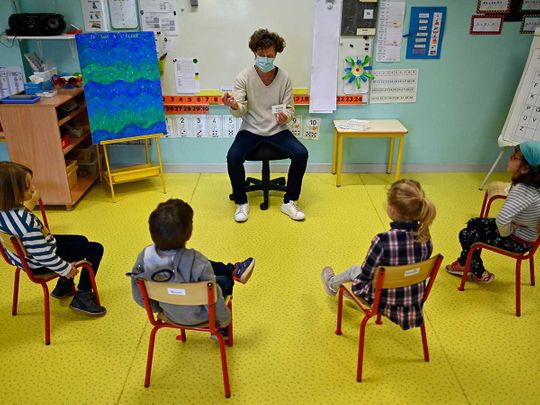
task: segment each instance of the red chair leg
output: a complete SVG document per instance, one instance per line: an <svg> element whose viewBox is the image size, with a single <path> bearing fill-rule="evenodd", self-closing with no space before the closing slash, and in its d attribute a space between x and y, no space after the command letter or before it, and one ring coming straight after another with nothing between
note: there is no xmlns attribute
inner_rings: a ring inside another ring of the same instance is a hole
<svg viewBox="0 0 540 405"><path fill-rule="evenodd" d="M13 297L12 310L12 314L13 316L17 315L18 301L19 286L20 278L20 268L16 268L15 275L14 284Z"/></svg>
<svg viewBox="0 0 540 405"><path fill-rule="evenodd" d="M366 315L363 319L360 327L359 346L358 358L357 369L357 377L356 375L357 382L361 382L362 378L363 356L364 352L365 330L367 322L368 321L370 317Z"/></svg>
<svg viewBox="0 0 540 405"><path fill-rule="evenodd" d="M184 342L186 341L186 337L185 330L181 328L180 329L180 333L181 334L177 335L176 339L181 341Z"/></svg>
<svg viewBox="0 0 540 405"><path fill-rule="evenodd" d="M44 281L41 285L43 289L44 295L44 307L45 329L45 344L48 345L50 344L50 316L49 295L49 291L47 286L45 282Z"/></svg>
<svg viewBox="0 0 540 405"><path fill-rule="evenodd" d="M228 339L227 346L232 347L234 343L233 330L233 317L232 304L232 300L231 302L230 300L228 305L231 315L231 320L228 326L228 333L229 337Z"/></svg>
<svg viewBox="0 0 540 405"><path fill-rule="evenodd" d="M422 323L421 328L422 343L423 345L424 358L426 362L429 362L430 358L429 359L429 354L427 338L425 327L425 323Z"/></svg>
<svg viewBox="0 0 540 405"><path fill-rule="evenodd" d="M535 279L534 262L534 256L531 256L530 259L530 282L531 286L534 286L535 284Z"/></svg>
<svg viewBox="0 0 540 405"><path fill-rule="evenodd" d="M382 325L382 317L381 313L378 313L377 315L376 324L381 325Z"/></svg>
<svg viewBox="0 0 540 405"><path fill-rule="evenodd" d="M150 382L152 364L155 339L156 334L159 329L159 326L154 326L154 327L151 332L148 349L147 359L147 363L145 379L144 386L149 388Z"/></svg>
<svg viewBox="0 0 540 405"><path fill-rule="evenodd" d="M342 322L342 317L343 297L343 288L339 287L338 297L338 301L337 318L337 322L335 334L338 335L342 335L342 328L341 330Z"/></svg>
<svg viewBox="0 0 540 405"><path fill-rule="evenodd" d="M95 276L93 268L89 265L85 263L81 265L84 268L88 271L89 277L91 282L92 288L95 298L96 303L100 306L100 300L96 282L95 280Z"/></svg>
<svg viewBox="0 0 540 405"><path fill-rule="evenodd" d="M223 376L224 382L225 394L226 398L229 398L231 394L230 393L230 389L228 371L225 347L225 345L223 337L218 333L214 334L218 340L218 341L220 348L221 359Z"/></svg>
<svg viewBox="0 0 540 405"><path fill-rule="evenodd" d="M482 249L478 248L474 248L476 249L470 249L470 250L467 256L466 262L464 268L464 272L462 276L460 285L458 288L459 291L464 291L464 287L467 280L468 274L470 270L470 264L472 260L472 256L474 252L474 251L478 250L480 255Z"/></svg>
<svg viewBox="0 0 540 405"><path fill-rule="evenodd" d="M485 216L485 210L488 197L488 195L487 190L484 195L484 197L483 201L482 206L479 217L482 218L486 217Z"/></svg>
<svg viewBox="0 0 540 405"><path fill-rule="evenodd" d="M521 311L521 260L518 259L516 265L516 316L520 317Z"/></svg>

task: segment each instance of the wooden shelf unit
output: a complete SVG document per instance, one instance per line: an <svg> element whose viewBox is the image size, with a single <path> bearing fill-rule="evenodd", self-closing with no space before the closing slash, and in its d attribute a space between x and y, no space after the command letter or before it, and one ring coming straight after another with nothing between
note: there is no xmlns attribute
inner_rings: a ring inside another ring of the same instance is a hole
<svg viewBox="0 0 540 405"><path fill-rule="evenodd" d="M12 161L24 164L31 168L34 173L34 181L41 194L43 200L46 205L65 205L67 209L71 209L96 180L98 176L79 178L77 184L71 189L69 188L66 167L66 155L75 148L90 137L88 118L83 90L79 88L60 90L56 96L51 98L43 98L36 104L0 104L0 117L6 138L9 155ZM70 137L70 143L66 148L62 148L61 139L61 125L76 119L78 125L84 127L84 134L80 137ZM59 120L58 112L63 104L71 101L77 102L78 107Z"/></svg>

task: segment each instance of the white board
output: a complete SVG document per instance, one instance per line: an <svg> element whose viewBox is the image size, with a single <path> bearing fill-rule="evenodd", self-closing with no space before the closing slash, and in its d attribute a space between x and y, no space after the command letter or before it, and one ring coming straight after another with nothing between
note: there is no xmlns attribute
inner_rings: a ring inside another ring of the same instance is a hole
<svg viewBox="0 0 540 405"><path fill-rule="evenodd" d="M516 145L529 140L540 141L540 29L537 29L534 36L528 58L508 115L499 139L499 146L509 146Z"/></svg>
<svg viewBox="0 0 540 405"><path fill-rule="evenodd" d="M199 1L199 7L192 7L189 0L175 0L178 23L178 36L167 37L166 46L162 51L167 53L162 81L163 94L174 95L176 91L173 58L197 57L200 67L200 86L201 90L231 87L237 74L254 62L254 56L248 46L250 36L256 29L266 28L277 33L285 39L286 45L285 51L277 56L276 65L288 71L294 87L308 87L310 82L312 37L315 6L315 0L209 0Z"/></svg>

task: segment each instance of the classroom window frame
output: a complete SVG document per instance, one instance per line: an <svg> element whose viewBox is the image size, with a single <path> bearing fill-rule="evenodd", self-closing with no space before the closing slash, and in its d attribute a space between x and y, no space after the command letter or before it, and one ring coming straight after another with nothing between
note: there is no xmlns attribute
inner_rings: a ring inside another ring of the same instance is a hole
<svg viewBox="0 0 540 405"><path fill-rule="evenodd" d="M470 35L501 35L504 21L504 15L495 15L492 14L488 15L471 15L470 31ZM498 31L492 31L474 30L474 24L476 19L499 19L499 24Z"/></svg>
<svg viewBox="0 0 540 405"><path fill-rule="evenodd" d="M506 1L506 5L505 8L490 10L492 9L488 10L482 9L482 4L486 2L486 0L477 0L477 5L476 12L480 14L506 14L510 13L512 0L503 0L501 1ZM516 1L518 0L513 0Z"/></svg>

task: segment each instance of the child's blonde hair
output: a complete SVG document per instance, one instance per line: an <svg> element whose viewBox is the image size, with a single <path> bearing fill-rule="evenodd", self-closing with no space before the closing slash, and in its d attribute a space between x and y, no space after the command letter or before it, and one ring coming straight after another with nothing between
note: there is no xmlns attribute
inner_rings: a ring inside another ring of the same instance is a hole
<svg viewBox="0 0 540 405"><path fill-rule="evenodd" d="M387 203L393 207L400 219L407 221L419 221L419 227L416 239L420 242L425 242L431 239L430 235L429 228L436 216L436 210L434 204L424 196L425 194L419 182L407 179L402 179L393 183L387 193Z"/></svg>
<svg viewBox="0 0 540 405"><path fill-rule="evenodd" d="M23 205L24 193L28 189L27 178L28 173L32 177L32 171L27 166L12 162L0 162L0 210L5 212Z"/></svg>

